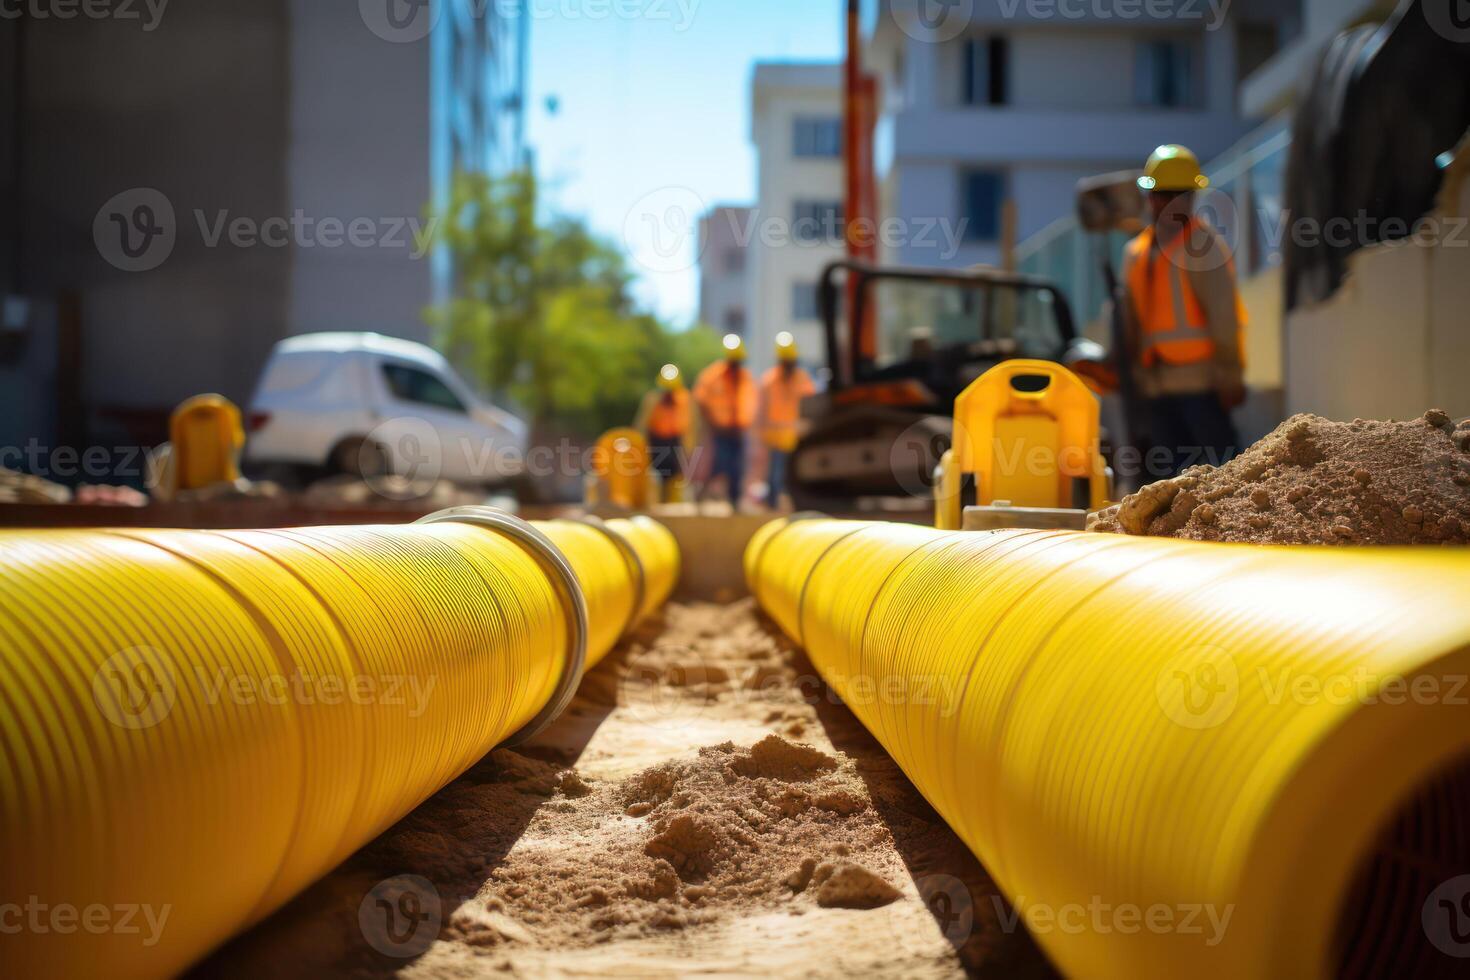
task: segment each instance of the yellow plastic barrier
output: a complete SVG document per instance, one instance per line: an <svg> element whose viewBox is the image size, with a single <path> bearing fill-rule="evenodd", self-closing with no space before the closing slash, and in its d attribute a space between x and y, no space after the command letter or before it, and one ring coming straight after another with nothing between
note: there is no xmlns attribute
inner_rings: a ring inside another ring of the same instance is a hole
<svg viewBox="0 0 1470 980"><path fill-rule="evenodd" d="M605 502L630 510L642 509L649 505L652 494L649 447L643 433L631 428L619 428L608 431L597 442L592 456L593 469L602 493L596 502Z"/></svg>
<svg viewBox="0 0 1470 980"><path fill-rule="evenodd" d="M170 417L170 439L176 485L173 490L197 489L220 483L237 481L240 477L238 466L239 456L244 444L244 432L239 409L227 399L217 394L207 394L190 398L177 407Z"/></svg>
<svg viewBox="0 0 1470 980"><path fill-rule="evenodd" d="M406 527L350 527L220 532L153 530L0 532L0 927L0 957L9 976L149 978L177 973L239 929L258 921L504 741L523 739L554 719L573 692L585 662L603 656L637 608L634 579L611 540L592 528L557 521L537 527L485 508L459 508Z"/></svg>
<svg viewBox="0 0 1470 980"><path fill-rule="evenodd" d="M987 506L1003 499L1018 507L1057 508L1101 508L1109 494L1106 466L1100 454L1099 400L1081 379L1058 363L1018 358L1001 363L972 383L955 401L955 457L959 474L975 476L977 504ZM1083 500L1075 499L1074 483L1081 485Z"/></svg>
<svg viewBox="0 0 1470 980"><path fill-rule="evenodd" d="M1358 551L1221 545L1067 532L949 533L897 525L808 520L765 528L747 553L747 574L760 601L980 858L1058 968L1072 976L1201 978L1452 975L1470 948L1459 914L1469 892L1470 823L1470 554L1444 549Z"/></svg>

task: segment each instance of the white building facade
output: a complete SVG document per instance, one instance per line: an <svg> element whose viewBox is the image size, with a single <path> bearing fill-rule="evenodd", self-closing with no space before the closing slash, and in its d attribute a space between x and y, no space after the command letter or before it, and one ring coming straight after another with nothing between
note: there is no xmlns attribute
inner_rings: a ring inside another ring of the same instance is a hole
<svg viewBox="0 0 1470 980"><path fill-rule="evenodd" d="M1237 91L1242 76L1272 53L1300 19L1294 4L1244 0L1222 7L1201 2L1145 4L974 0L944 8L964 15L919 19L913 13L924 5L880 0L866 55L882 86L877 158L883 213L909 222L907 238L887 248L887 261L928 266L1001 264L1005 201L1015 202L1017 241L1072 213L1075 183L1086 176L1139 167L1157 144L1182 142L1207 159L1225 150L1250 128L1237 110ZM947 234L921 233L936 220Z"/></svg>
<svg viewBox="0 0 1470 980"><path fill-rule="evenodd" d="M797 338L802 361L809 366L822 365L826 358L816 299L818 282L826 265L843 256L844 172L842 158L841 72L836 64L757 63L752 80L752 138L757 154L757 204L737 234L749 242L749 296L746 335L752 368L760 372L774 362L774 337L788 330Z"/></svg>
<svg viewBox="0 0 1470 980"><path fill-rule="evenodd" d="M720 332L746 335L749 318L750 284L749 266L750 238L743 233L750 226L753 210L748 207L717 206L700 218L700 289L699 300L700 322Z"/></svg>

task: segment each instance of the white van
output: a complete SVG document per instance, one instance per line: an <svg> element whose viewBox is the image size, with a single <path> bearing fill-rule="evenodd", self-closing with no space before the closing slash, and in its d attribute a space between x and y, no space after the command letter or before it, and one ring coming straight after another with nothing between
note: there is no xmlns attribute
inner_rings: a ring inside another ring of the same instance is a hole
<svg viewBox="0 0 1470 980"><path fill-rule="evenodd" d="M278 343L265 367L247 413L248 437L244 457L248 466L270 474L348 473L369 476L392 473L416 479L442 479L470 485L497 485L521 474L528 432L524 421L479 399L439 353L422 344L371 333L332 332L291 337Z"/></svg>

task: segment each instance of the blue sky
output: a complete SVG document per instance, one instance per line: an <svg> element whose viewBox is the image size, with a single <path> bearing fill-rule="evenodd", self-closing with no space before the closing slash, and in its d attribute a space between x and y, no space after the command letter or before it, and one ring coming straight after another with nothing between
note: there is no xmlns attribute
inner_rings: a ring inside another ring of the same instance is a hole
<svg viewBox="0 0 1470 980"><path fill-rule="evenodd" d="M532 11L529 134L550 203L558 211L583 215L595 230L631 246L639 261L639 299L677 324L688 323L696 315L698 282L692 233L654 241L653 217L675 224L700 205L750 202L755 194L754 154L749 138L749 84L753 62L760 60L834 60L842 54L842 0L528 0ZM547 97L559 100L558 113L547 112Z"/></svg>

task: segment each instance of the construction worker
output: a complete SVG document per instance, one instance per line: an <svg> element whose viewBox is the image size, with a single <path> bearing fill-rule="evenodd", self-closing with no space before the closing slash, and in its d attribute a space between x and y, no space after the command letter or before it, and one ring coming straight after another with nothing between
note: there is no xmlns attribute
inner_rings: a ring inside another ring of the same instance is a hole
<svg viewBox="0 0 1470 980"><path fill-rule="evenodd" d="M1228 245L1195 213L1196 193L1209 185L1196 156L1183 146L1161 145L1150 158L1138 184L1148 195L1152 223L1125 248L1121 284L1127 346L1139 394L1147 408L1154 446L1167 451L1166 473L1150 468L1150 477L1168 477L1199 461L1219 465L1238 453L1239 441L1230 412L1244 402L1242 334L1246 321Z"/></svg>
<svg viewBox="0 0 1470 980"><path fill-rule="evenodd" d="M767 370L761 381L761 433L767 452L767 506L773 510L778 507L784 489L789 458L797 443L800 401L816 393L811 376L798 364L799 352L793 334L782 331L776 338L777 365Z"/></svg>
<svg viewBox="0 0 1470 980"><path fill-rule="evenodd" d="M714 459L710 477L711 483L723 476L727 479L727 493L732 506L738 508L742 499L747 433L754 422L757 408L757 386L745 364L746 352L743 340L735 333L723 338L724 357L701 372L694 389L694 396L712 436Z"/></svg>
<svg viewBox="0 0 1470 980"><path fill-rule="evenodd" d="M691 418L689 394L683 382L681 372L676 365L666 364L660 370L655 391L649 393L640 411L639 425L647 434L652 468L660 477L662 502L670 503L682 501L683 487L687 479L685 468L691 434Z"/></svg>

